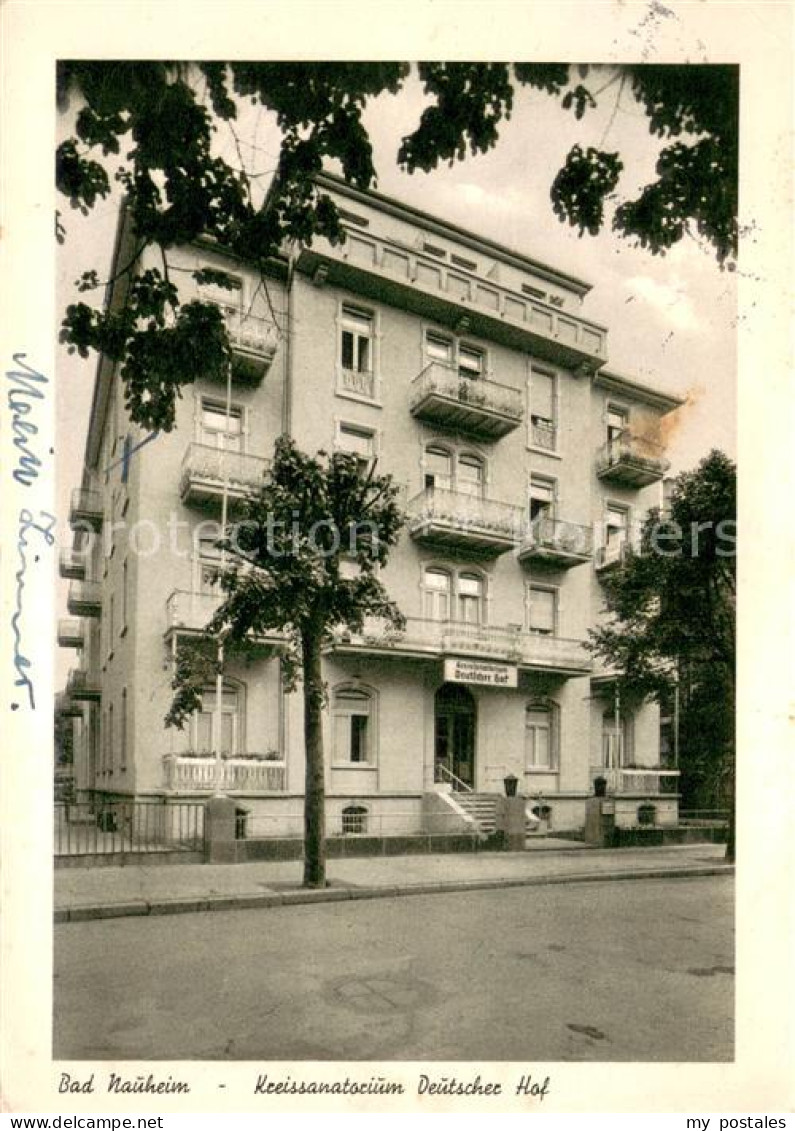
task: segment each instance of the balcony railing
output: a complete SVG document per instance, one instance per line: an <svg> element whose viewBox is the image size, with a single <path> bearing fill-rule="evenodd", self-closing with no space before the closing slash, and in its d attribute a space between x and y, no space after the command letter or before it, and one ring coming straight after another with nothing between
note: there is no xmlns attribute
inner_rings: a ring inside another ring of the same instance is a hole
<svg viewBox="0 0 795 1131"><path fill-rule="evenodd" d="M84 645L84 629L81 620L74 618L59 618L57 632L57 642L60 647L67 647L82 648Z"/></svg>
<svg viewBox="0 0 795 1131"><path fill-rule="evenodd" d="M557 429L555 425L535 419L531 419L531 424L530 428L531 438L531 446L537 448L547 451L555 451L557 440Z"/></svg>
<svg viewBox="0 0 795 1131"><path fill-rule="evenodd" d="M341 368L338 376L339 392L350 393L368 400L375 400L375 377L372 371L363 371Z"/></svg>
<svg viewBox="0 0 795 1131"><path fill-rule="evenodd" d="M69 586L67 597L67 610L72 616L81 617L100 617L102 609L102 595L100 583L95 581L72 581Z"/></svg>
<svg viewBox="0 0 795 1131"><path fill-rule="evenodd" d="M591 527L551 518L545 515L539 515L531 523L527 534L520 545L519 560L546 561L565 569L590 560L593 553L593 532Z"/></svg>
<svg viewBox="0 0 795 1131"><path fill-rule="evenodd" d="M95 532L101 529L103 521L103 501L101 492L83 488L75 488L71 495L69 521L73 528L87 529Z"/></svg>
<svg viewBox="0 0 795 1131"><path fill-rule="evenodd" d="M618 796L625 795L663 795L677 792L680 770L660 767L613 767L591 766L590 771L591 782L600 777L606 780L608 792Z"/></svg>
<svg viewBox="0 0 795 1131"><path fill-rule="evenodd" d="M216 503L221 501L225 481L227 486L227 496L230 502L238 502L258 489L269 466L268 459L246 453L224 450L210 445L193 442L188 445L182 461L180 481L180 494L183 502L190 504Z"/></svg>
<svg viewBox="0 0 795 1131"><path fill-rule="evenodd" d="M219 767L213 754L182 754L164 756L165 784L166 789L182 792L202 792L217 789L249 793L283 793L287 786L286 764L282 761L275 761L253 755L224 757Z"/></svg>
<svg viewBox="0 0 795 1131"><path fill-rule="evenodd" d="M428 487L408 502L408 531L414 539L453 549L463 549L491 555L506 552L518 543L522 519L522 511L520 507L471 494L435 487Z"/></svg>
<svg viewBox="0 0 795 1131"><path fill-rule="evenodd" d="M413 381L410 408L413 415L421 419L487 439L499 438L516 428L521 422L523 415L522 393L519 389L486 379L473 379L460 375L457 369L435 362L428 365Z"/></svg>
<svg viewBox="0 0 795 1131"><path fill-rule="evenodd" d="M87 563L87 555L83 552L77 551L70 549L62 549L59 554L59 574L61 578L76 580L84 580L86 575Z"/></svg>
<svg viewBox="0 0 795 1131"><path fill-rule="evenodd" d="M362 633L354 634L344 628L336 630L333 648L337 650L437 657L454 656L488 659L528 669L537 669L568 673L585 673L591 670L592 662L583 642L555 636L530 633L517 626L495 626L407 617L405 630L397 631L376 618L366 620Z"/></svg>
<svg viewBox="0 0 795 1131"><path fill-rule="evenodd" d="M170 638L173 634L185 636L198 636L205 630L224 599L224 594L220 593L177 590L171 593L166 603L166 637ZM265 636L252 637L253 642L271 647L283 644L283 637L275 630Z"/></svg>
<svg viewBox="0 0 795 1131"><path fill-rule="evenodd" d="M269 369L277 349L279 338L277 330L271 321L248 313L237 306L219 301L216 304L221 311L233 351L233 376L241 382L255 384L263 378Z"/></svg>
<svg viewBox="0 0 795 1131"><path fill-rule="evenodd" d="M78 702L89 701L98 701L101 697L101 690L98 677L85 669L72 669L69 673L67 681L66 692L71 699Z"/></svg>
<svg viewBox="0 0 795 1131"><path fill-rule="evenodd" d="M664 457L664 450L662 444L652 438L633 434L628 428L606 442L601 450L597 462L597 474L601 479L633 487L642 487L661 480L670 467L669 463Z"/></svg>

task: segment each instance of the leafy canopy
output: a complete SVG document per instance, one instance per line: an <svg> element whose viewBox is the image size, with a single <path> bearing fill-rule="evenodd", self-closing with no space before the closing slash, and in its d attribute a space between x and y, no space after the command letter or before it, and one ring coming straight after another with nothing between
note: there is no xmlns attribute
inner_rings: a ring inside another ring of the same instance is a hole
<svg viewBox="0 0 795 1131"><path fill-rule="evenodd" d="M98 350L119 363L131 419L146 428L172 429L180 387L200 373L212 376L228 362L228 338L217 312L208 302L181 305L168 270L168 249L208 236L262 273L287 240L309 245L318 235L338 244L345 236L335 204L313 179L327 161L338 162L345 179L363 190L376 184L372 147L362 116L369 99L401 91L413 69L406 63L217 63L65 61L58 68L60 102L79 97L74 136L60 144L56 153L56 187L84 215L110 193L112 176L123 190L138 241L133 260L120 271L131 269L148 244L161 249L162 270L149 268L145 281L131 287L121 310L100 312L81 302L68 307L61 336L72 351ZM401 140L396 162L409 174L491 150L523 87L548 95L581 120L604 97L620 100L627 87L648 118L650 133L662 141L653 181L620 202L612 215L614 231L660 255L694 230L713 247L719 264L732 263L737 241L738 69L729 65L629 66L619 69L558 64L455 63L425 62L415 68L429 101L415 129ZM583 234L596 235L604 226L606 203L619 193L624 163L619 152L574 145L550 187L553 213ZM218 155L214 142L219 123L226 123L241 153L235 129L239 107L247 102L273 113L283 138L273 180L266 198L255 190L257 174ZM94 271L81 280L84 290L100 285Z"/></svg>
<svg viewBox="0 0 795 1131"><path fill-rule="evenodd" d="M173 688L176 692L166 724L181 727L200 703L201 688L215 675L214 649L206 646L222 637L227 650L246 649L255 638L282 634L285 644L284 669L289 686L294 683L301 666L302 641L309 637L323 645L330 642L334 629L343 626L358 633L367 617L379 617L398 630L406 623L396 604L389 598L378 573L398 539L403 520L398 501L399 489L389 475L363 474L357 457L343 452L310 456L302 453L288 436L277 439L272 466L257 494L247 500L223 544L230 565L218 573L225 598L207 630L203 645L180 652Z"/></svg>

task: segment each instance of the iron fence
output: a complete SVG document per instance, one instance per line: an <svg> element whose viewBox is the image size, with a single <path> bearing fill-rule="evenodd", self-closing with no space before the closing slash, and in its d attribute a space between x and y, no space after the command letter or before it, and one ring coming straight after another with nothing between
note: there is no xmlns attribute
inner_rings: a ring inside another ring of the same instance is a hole
<svg viewBox="0 0 795 1131"><path fill-rule="evenodd" d="M160 799L107 801L102 798L88 801L55 803L54 852L56 857L124 855L146 855L178 851L201 851L204 843L204 805L200 802L184 802L166 803Z"/></svg>

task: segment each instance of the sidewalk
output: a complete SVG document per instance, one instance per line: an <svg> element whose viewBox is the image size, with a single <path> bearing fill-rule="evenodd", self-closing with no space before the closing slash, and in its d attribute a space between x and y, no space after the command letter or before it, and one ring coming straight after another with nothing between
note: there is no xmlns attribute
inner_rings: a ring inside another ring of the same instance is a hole
<svg viewBox="0 0 795 1131"><path fill-rule="evenodd" d="M122 867L92 867L55 870L55 921L60 923L127 916L279 906L330 901L545 884L733 874L734 868L724 863L725 845L699 844L653 848L611 850L593 849L562 841L545 843L544 848L515 853L456 854L335 859L328 862L329 887L321 890L302 890L302 861L270 861L233 865L187 864L183 865L133 864Z"/></svg>

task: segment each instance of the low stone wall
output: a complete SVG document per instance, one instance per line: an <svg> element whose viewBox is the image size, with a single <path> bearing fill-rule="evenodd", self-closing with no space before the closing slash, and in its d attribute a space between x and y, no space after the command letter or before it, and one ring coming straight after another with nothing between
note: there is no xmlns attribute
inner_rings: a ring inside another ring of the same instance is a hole
<svg viewBox="0 0 795 1131"><path fill-rule="evenodd" d="M417 854L475 852L478 847L478 837L470 834L448 835L420 835L383 837L353 835L344 837L332 837L326 839L326 852L329 859ZM234 862L241 863L259 860L295 860L303 858L303 840L295 838L267 838L263 839L239 839L234 842Z"/></svg>
<svg viewBox="0 0 795 1131"><path fill-rule="evenodd" d="M726 824L716 824L697 827L686 827L664 828L658 827L614 828L606 846L616 848L654 846L661 846L673 844L714 843L726 843L728 830Z"/></svg>

